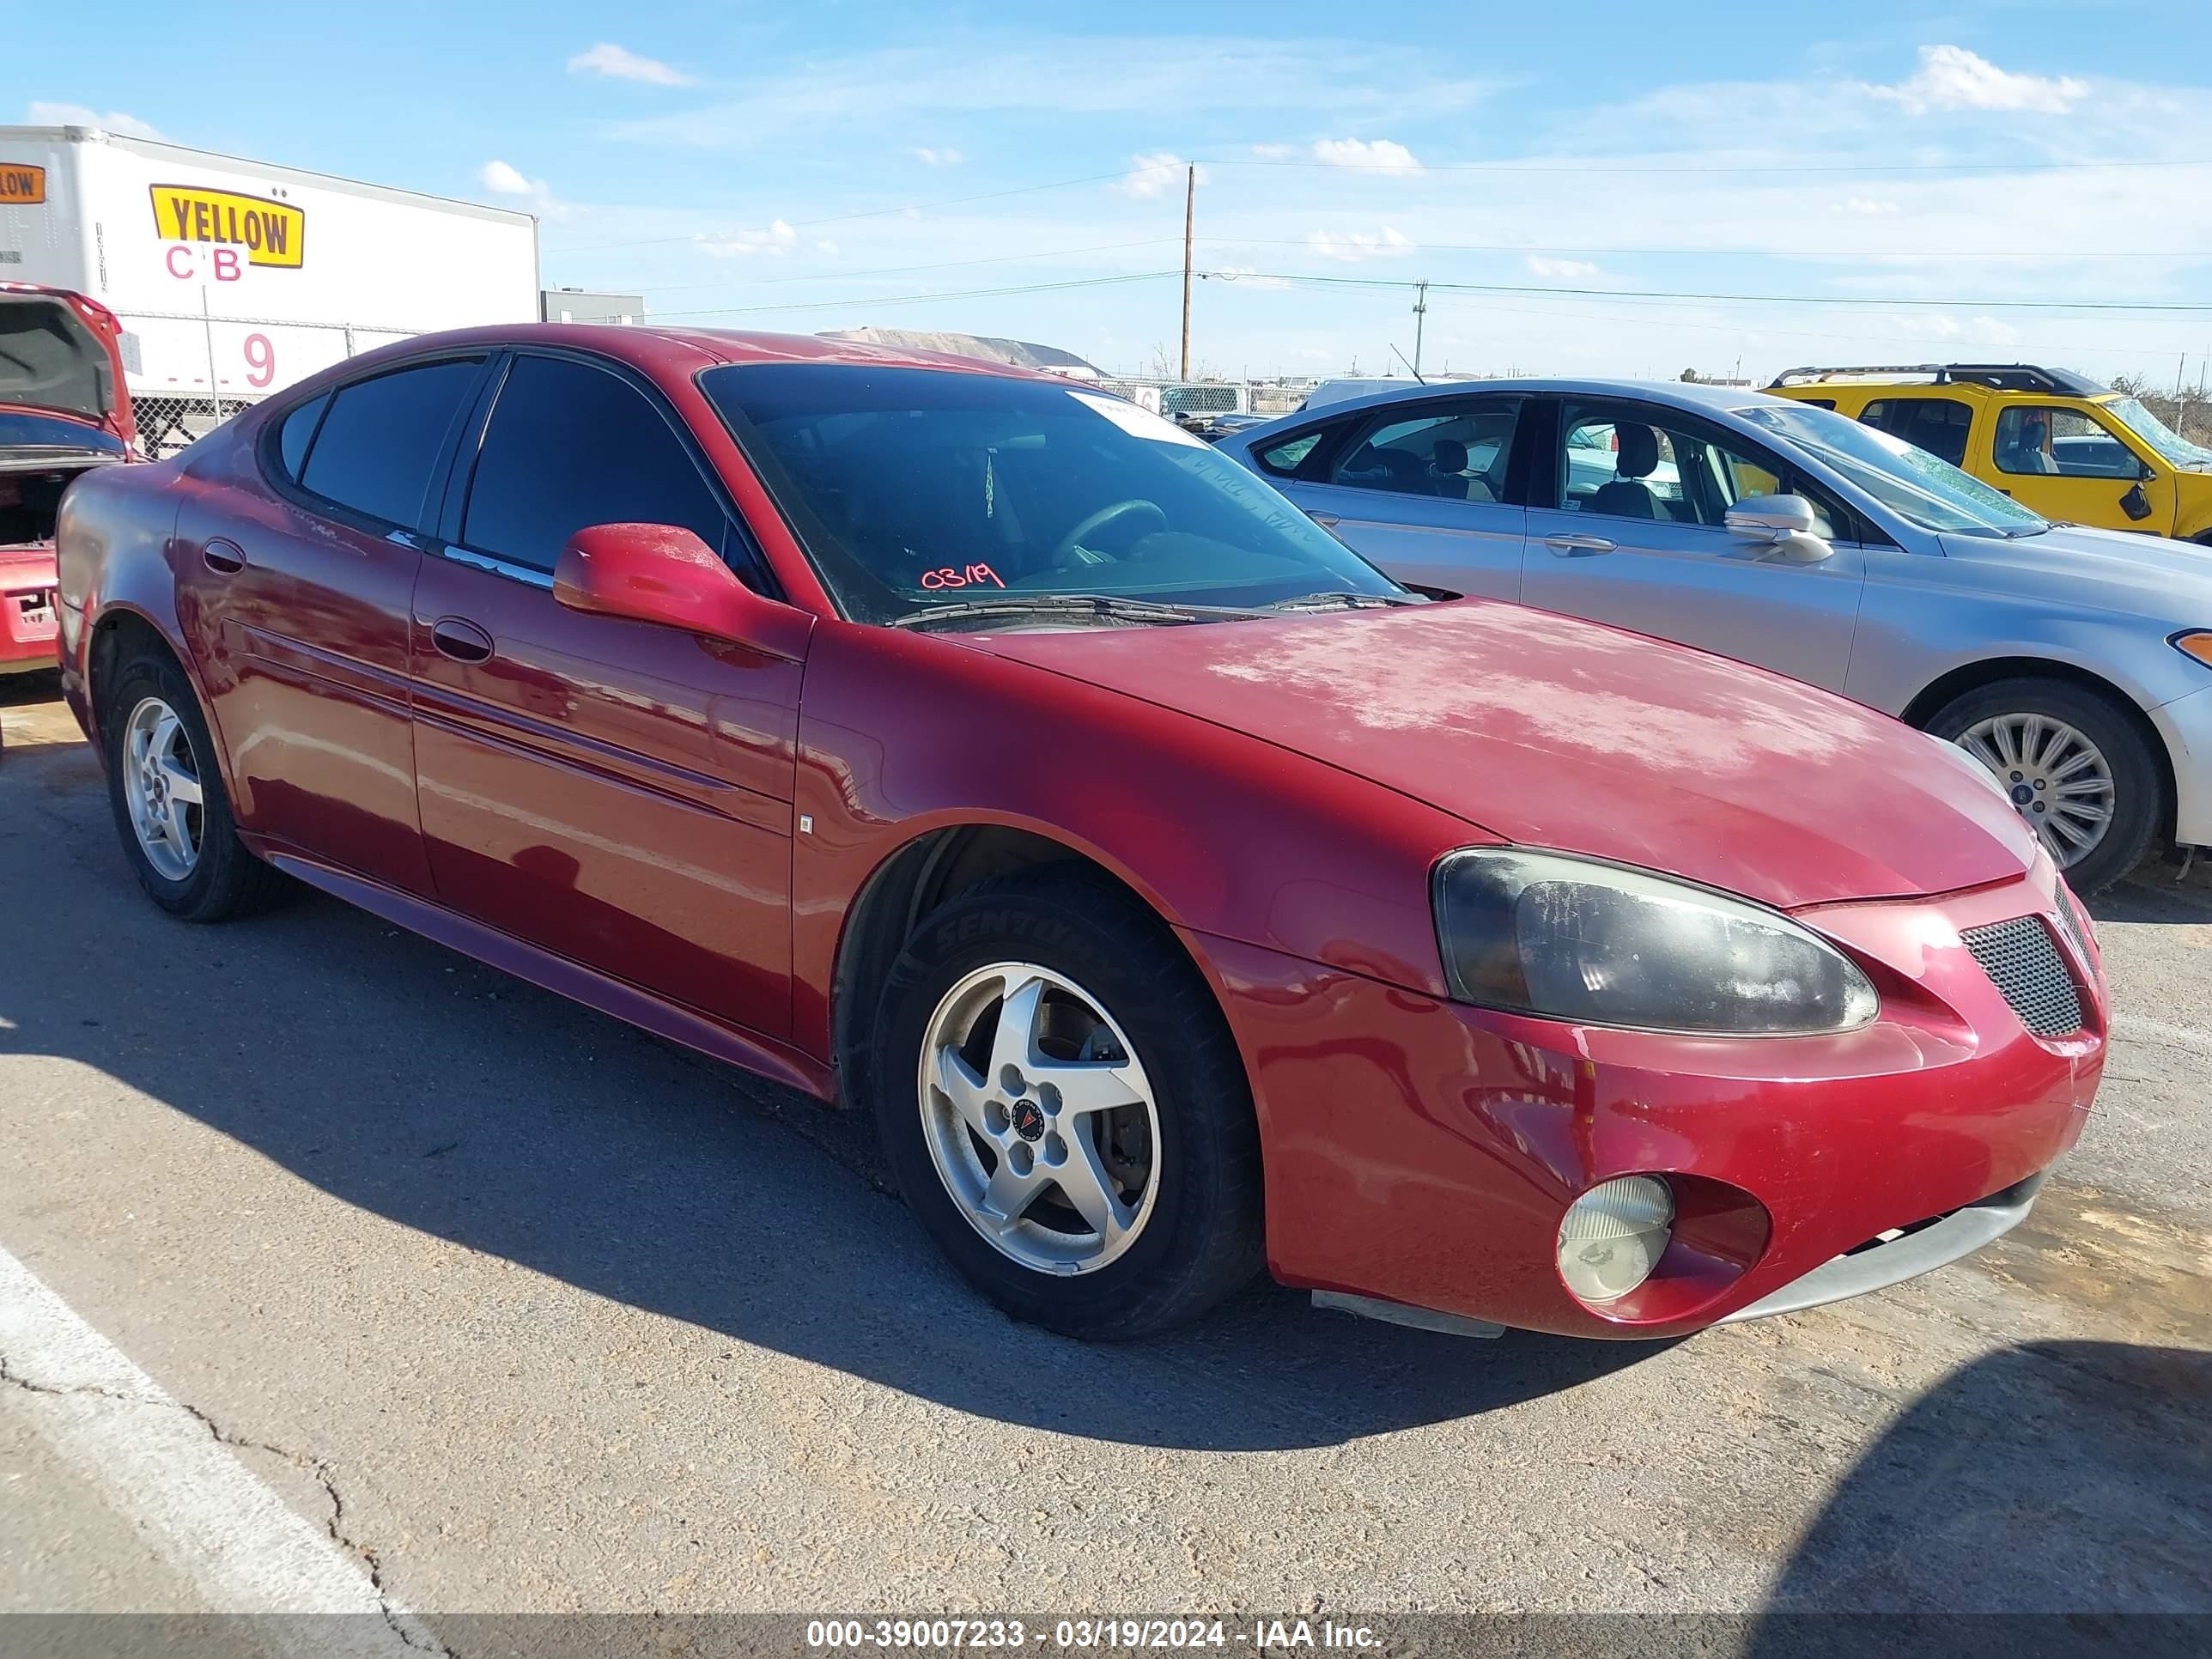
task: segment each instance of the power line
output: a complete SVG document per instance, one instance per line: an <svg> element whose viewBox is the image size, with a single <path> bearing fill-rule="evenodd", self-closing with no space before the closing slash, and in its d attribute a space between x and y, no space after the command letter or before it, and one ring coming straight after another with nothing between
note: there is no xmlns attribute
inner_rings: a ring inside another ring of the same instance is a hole
<svg viewBox="0 0 2212 1659"><path fill-rule="evenodd" d="M1557 162L1541 160L1462 163L1341 162L1290 158L1203 159L1195 164L1208 167L1263 167L1412 174L1456 172L1581 174L1686 174L1704 175L1897 173L2160 168L2212 166L2212 161L2185 159L2129 159L1992 162L1917 162L1805 165L1786 162L1753 164L1645 165Z"/></svg>
<svg viewBox="0 0 2212 1659"><path fill-rule="evenodd" d="M2023 309L2096 312L2187 313L2212 312L2212 302L2148 302L1737 294L1664 290L1627 291L1562 285L1505 284L1435 282L1429 286L1439 290L1546 296L1597 297L1616 301L1682 301L1735 304L1938 307L1964 309ZM1254 271L1207 271L1206 277L1234 282L1258 280L1312 285L1408 289L1418 285L1413 280L1340 276Z"/></svg>
<svg viewBox="0 0 2212 1659"><path fill-rule="evenodd" d="M1705 257L1812 258L1825 259L1983 258L2024 260L2142 258L2212 259L2212 250L2196 251L2126 249L2125 253L1984 249L1961 251L1911 249L1880 252L1861 248L1773 249L1722 246L1626 247L1539 244L1469 244L1406 241L1389 244L1392 248L1419 251L1521 254L1540 253L1579 253L1620 257ZM1203 244L1224 246L1315 246L1311 238L1223 238L1198 239Z"/></svg>

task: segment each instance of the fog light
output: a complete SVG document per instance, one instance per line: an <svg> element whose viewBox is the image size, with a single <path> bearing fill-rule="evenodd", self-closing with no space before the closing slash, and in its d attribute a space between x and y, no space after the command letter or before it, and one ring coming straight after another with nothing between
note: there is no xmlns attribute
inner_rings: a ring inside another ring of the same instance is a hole
<svg viewBox="0 0 2212 1659"><path fill-rule="evenodd" d="M1635 1289L1650 1275L1668 1244L1674 1210L1668 1184L1656 1177L1635 1175L1607 1181L1583 1194L1566 1211L1559 1229L1558 1257L1560 1274L1570 1290L1585 1303L1611 1302Z"/></svg>

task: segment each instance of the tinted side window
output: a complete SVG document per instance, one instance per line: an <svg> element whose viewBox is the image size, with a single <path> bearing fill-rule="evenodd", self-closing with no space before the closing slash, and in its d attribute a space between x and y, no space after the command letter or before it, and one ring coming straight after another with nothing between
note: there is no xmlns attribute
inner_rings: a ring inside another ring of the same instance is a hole
<svg viewBox="0 0 2212 1659"><path fill-rule="evenodd" d="M1911 398L1870 401L1859 417L1862 422L1888 433L1934 454L1954 466L1963 466L1972 417L1972 406L1950 398Z"/></svg>
<svg viewBox="0 0 2212 1659"><path fill-rule="evenodd" d="M1494 399L1480 404L1428 410L1412 415L1376 415L1339 459L1328 481L1338 485L1478 502L1500 500L1518 409L1514 403Z"/></svg>
<svg viewBox="0 0 2212 1659"><path fill-rule="evenodd" d="M461 539L469 547L518 565L550 573L574 531L602 523L634 522L681 526L691 529L719 552L727 526L726 516L667 422L643 395L611 373L570 360L526 356L516 360L497 398L483 441L466 506Z"/></svg>
<svg viewBox="0 0 2212 1659"><path fill-rule="evenodd" d="M299 480L311 441L331 398L327 393L296 409L285 417L279 432L279 449L283 467L288 477Z"/></svg>
<svg viewBox="0 0 2212 1659"><path fill-rule="evenodd" d="M446 361L398 371L343 386L332 392L329 407L299 480L307 489L333 502L386 523L414 528L422 524L424 497L446 437L477 379L482 359Z"/></svg>

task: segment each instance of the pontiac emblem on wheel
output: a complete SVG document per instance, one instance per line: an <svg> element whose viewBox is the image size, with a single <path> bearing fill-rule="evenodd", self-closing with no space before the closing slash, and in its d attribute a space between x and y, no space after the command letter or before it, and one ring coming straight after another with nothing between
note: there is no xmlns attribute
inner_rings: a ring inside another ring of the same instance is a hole
<svg viewBox="0 0 2212 1659"><path fill-rule="evenodd" d="M1012 1111L1012 1126L1024 1140L1035 1143L1042 1137L1045 1128L1045 1115L1036 1103L1031 1100L1023 1100L1015 1104Z"/></svg>

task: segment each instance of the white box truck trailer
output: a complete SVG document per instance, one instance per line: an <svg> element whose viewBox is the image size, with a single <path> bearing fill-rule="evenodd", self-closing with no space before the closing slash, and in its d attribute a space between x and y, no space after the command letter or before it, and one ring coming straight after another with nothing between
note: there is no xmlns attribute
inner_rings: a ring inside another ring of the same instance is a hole
<svg viewBox="0 0 2212 1659"><path fill-rule="evenodd" d="M122 320L126 377L147 448L162 453L239 409L343 357L414 334L471 325L534 320L538 314L537 223L533 216L79 127L0 126L0 279L68 287L100 301Z"/></svg>

